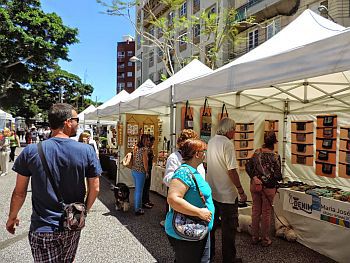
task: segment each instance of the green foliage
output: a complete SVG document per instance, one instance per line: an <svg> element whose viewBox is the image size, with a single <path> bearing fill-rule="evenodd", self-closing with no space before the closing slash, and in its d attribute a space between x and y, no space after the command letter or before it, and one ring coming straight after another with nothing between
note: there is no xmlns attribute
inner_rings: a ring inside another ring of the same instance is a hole
<svg viewBox="0 0 350 263"><path fill-rule="evenodd" d="M0 0L0 101L1 107L8 110L16 116L22 116L28 119L33 117L39 113L45 114L51 104L59 101L61 89L64 96L64 102L70 103L79 108L79 110L86 105L82 96L90 95L93 90L92 86L83 84L78 76L60 69L57 62L61 59L69 61L68 53L69 46L78 42L77 36L78 30L64 25L61 18L56 13L43 13L39 0Z"/></svg>

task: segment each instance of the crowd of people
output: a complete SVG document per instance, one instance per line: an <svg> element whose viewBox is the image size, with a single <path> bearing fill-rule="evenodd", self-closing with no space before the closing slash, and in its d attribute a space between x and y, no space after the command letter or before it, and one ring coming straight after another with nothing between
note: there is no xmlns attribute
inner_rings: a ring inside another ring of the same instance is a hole
<svg viewBox="0 0 350 263"><path fill-rule="evenodd" d="M223 263L243 262L236 254L235 237L238 224L238 201L247 202L247 196L241 184L233 141L236 123L231 118L224 118L218 123L216 133L207 144L201 140L195 131L186 129L182 131L177 140L177 150L167 158L164 182L168 187L166 214L164 227L170 243L175 252L175 261L180 263L191 262L215 262L215 239L217 227L221 226L222 246L222 259ZM61 220L65 215L53 184L58 184L64 204L78 202L85 203L87 213L95 200L99 191L99 177L102 171L96 152L95 146L91 144L91 135L87 132L80 133L78 142L69 138L76 135L79 119L73 107L63 103L53 104L48 114L52 139L46 140L45 130L41 132L31 129L30 136L25 135L28 145L16 159L13 169L17 174L16 185L12 195L8 220L6 226L7 230L13 234L19 223L18 214L25 200L29 179L32 178L32 201L33 206L30 229L28 236L35 262L73 262L79 241L81 229L77 230L67 229ZM269 234L271 208L276 189L277 182L282 179L280 157L274 150L274 145L277 141L274 132L266 132L264 136L264 145L255 151L247 171L251 179L250 189L253 201L252 214L252 243L268 246L272 243ZM152 135L143 134L138 143L132 150L132 166L131 171L135 186L134 195L134 213L138 216L145 214L144 208L150 209L154 206L149 197L152 167L154 155L153 146L155 139ZM205 235L198 239L190 240L180 234L174 225L174 218L177 213L206 222ZM0 148L1 152L0 165L3 173L7 173L9 160L3 161L4 152L13 162L15 149L19 146L19 136L6 128L0 135ZM48 155L46 169L37 147L37 137L45 155ZM54 182L46 182L47 170L51 171Z"/></svg>

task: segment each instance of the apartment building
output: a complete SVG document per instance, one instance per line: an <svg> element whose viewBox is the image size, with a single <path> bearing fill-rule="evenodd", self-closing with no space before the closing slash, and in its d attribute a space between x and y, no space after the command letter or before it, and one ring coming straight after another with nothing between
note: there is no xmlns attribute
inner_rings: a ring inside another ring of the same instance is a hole
<svg viewBox="0 0 350 263"><path fill-rule="evenodd" d="M124 90L130 93L135 90L135 63L129 60L135 55L135 43L134 39L130 36L124 36L122 41L117 43L117 83L116 94Z"/></svg>
<svg viewBox="0 0 350 263"><path fill-rule="evenodd" d="M171 10L157 0L148 0L136 8L136 24L140 26L140 30L148 33L160 39L162 38L162 33L147 22L149 17L149 13L144 11L145 4L152 12L156 17L162 17L166 18L170 26L174 16L199 16L200 10L207 10L209 13L214 12L220 15L221 11L230 7L234 7L237 12L237 20L240 21L251 16L255 17L254 24L245 24L238 28L237 43L233 44L225 43L219 52L218 57L217 68L250 51L273 36L292 21L305 10L308 8L344 26L350 26L349 1L339 0L255 0L185 0L178 10ZM161 76L166 74L165 67L162 61L162 54L161 50L136 32L136 55L139 59L136 69L136 88L148 78L157 83L161 82ZM213 39L208 39L200 34L200 25L191 29L178 32L178 35L186 35L193 43L198 44L200 48L194 47L193 45L180 41L176 46L176 52L183 58L197 58L204 63L206 62L204 54L213 43ZM176 72L184 65L179 65L178 61L175 59L171 62ZM326 8L319 8L321 6Z"/></svg>

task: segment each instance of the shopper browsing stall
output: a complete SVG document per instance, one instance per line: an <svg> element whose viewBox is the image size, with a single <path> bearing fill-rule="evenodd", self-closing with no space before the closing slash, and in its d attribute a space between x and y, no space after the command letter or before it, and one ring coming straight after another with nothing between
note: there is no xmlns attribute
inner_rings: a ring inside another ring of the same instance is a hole
<svg viewBox="0 0 350 263"><path fill-rule="evenodd" d="M220 222L219 217L221 218L222 236L222 249L223 263L241 262L241 259L236 257L235 236L238 223L238 195L242 201L246 201L247 197L241 185L240 179L237 171L238 167L236 159L234 144L231 140L234 138L235 130L235 121L229 118L224 118L219 122L215 136L208 142L207 163L207 180L212 190L215 209L214 227L211 233L211 257L215 256L215 231Z"/></svg>
<svg viewBox="0 0 350 263"><path fill-rule="evenodd" d="M134 195L134 207L135 215L143 215L145 211L141 208L142 202L142 197L143 189L146 177L149 176L148 161L148 151L149 139L149 135L143 133L137 145L133 150L133 156L132 175L134 179L135 188Z"/></svg>
<svg viewBox="0 0 350 263"><path fill-rule="evenodd" d="M265 133L264 138L264 145L260 148L256 150L246 166L246 170L251 179L251 184L250 189L253 201L252 214L252 235L253 233L252 241L254 245L261 241L263 246L269 246L272 242L269 235L271 222L271 212L273 200L276 193L276 186L281 179L282 181L281 164L280 155L274 152L274 145L277 141L275 133L276 132L270 131ZM259 235L260 229L260 221L261 223L261 239Z"/></svg>

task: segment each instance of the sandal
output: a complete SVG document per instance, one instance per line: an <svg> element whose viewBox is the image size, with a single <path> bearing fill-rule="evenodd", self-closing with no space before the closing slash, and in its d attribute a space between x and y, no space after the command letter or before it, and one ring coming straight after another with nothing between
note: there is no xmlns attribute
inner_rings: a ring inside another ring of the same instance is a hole
<svg viewBox="0 0 350 263"><path fill-rule="evenodd" d="M272 241L270 240L264 240L263 242L262 240L262 245L263 247L267 247L271 245L272 243Z"/></svg>
<svg viewBox="0 0 350 263"><path fill-rule="evenodd" d="M144 208L151 209L154 207L148 203L146 203L141 206Z"/></svg>
<svg viewBox="0 0 350 263"><path fill-rule="evenodd" d="M257 238L253 237L252 240L251 244L252 243L254 245L256 245L262 241L262 239L261 238Z"/></svg>

